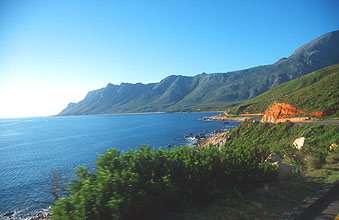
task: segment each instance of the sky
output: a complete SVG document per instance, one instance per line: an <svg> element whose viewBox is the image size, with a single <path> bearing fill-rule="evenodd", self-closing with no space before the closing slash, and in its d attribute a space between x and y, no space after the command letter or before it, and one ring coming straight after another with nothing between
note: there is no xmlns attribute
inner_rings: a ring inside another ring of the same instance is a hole
<svg viewBox="0 0 339 220"><path fill-rule="evenodd" d="M269 0L247 1L225 0L221 1L207 0L138 0L134 1L126 0L117 1L106 0L0 0L0 118L43 116L55 115L66 107L68 103L81 101L89 91L105 87L108 83L119 84L123 82L134 83L140 82L144 83L157 82L170 75L180 75L193 76L204 72L209 73L226 72L273 63L283 57L288 57L295 49L325 33L339 29L339 0Z"/></svg>

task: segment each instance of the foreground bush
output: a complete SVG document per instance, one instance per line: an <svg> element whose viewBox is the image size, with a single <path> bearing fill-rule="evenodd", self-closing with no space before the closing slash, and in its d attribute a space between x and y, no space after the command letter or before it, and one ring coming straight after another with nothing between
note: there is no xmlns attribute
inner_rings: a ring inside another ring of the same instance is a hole
<svg viewBox="0 0 339 220"><path fill-rule="evenodd" d="M96 173L89 173L86 168L81 167L76 171L78 178L70 183L70 196L58 200L53 208L53 219L152 219L171 211L180 211L190 207L199 207L218 197L216 196L225 190L238 191L244 191L270 180L276 175L276 168L264 162L264 158L248 147L240 148L224 148L220 149L213 147L198 148L182 147L169 150L152 150L148 147L144 146L135 151L120 154L118 150L109 150L98 158Z"/></svg>

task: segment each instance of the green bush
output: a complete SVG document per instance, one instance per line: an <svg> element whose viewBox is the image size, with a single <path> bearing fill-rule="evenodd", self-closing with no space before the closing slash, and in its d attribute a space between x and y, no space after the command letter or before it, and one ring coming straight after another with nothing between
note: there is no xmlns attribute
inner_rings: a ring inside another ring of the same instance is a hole
<svg viewBox="0 0 339 220"><path fill-rule="evenodd" d="M310 155L305 158L307 167L315 169L321 169L323 164L327 161L325 160L324 156L320 155Z"/></svg>
<svg viewBox="0 0 339 220"><path fill-rule="evenodd" d="M326 163L331 164L333 164L338 163L339 165L339 153L337 152L335 152L327 156L326 161Z"/></svg>
<svg viewBox="0 0 339 220"><path fill-rule="evenodd" d="M202 148L194 147L185 147L175 148L169 151L160 149L156 150L146 146L122 154L117 150L108 150L104 155L100 155L96 164L97 168L96 173L89 173L86 168L81 167L76 171L78 178L70 183L70 196L58 200L52 209L54 219L153 219L171 211L181 211L190 207L200 207L217 198L220 193L227 190L240 191L245 191L270 180L276 175L276 168L264 162L264 157L258 157L255 149L250 147L225 148L207 147Z"/></svg>

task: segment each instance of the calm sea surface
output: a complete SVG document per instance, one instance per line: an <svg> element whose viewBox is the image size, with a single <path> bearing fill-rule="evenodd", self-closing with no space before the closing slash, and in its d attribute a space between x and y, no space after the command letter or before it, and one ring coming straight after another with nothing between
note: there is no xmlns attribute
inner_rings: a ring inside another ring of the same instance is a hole
<svg viewBox="0 0 339 220"><path fill-rule="evenodd" d="M217 113L175 113L171 114L146 114L124 115L88 116L60 117L44 117L13 119L0 119L0 219L3 214L15 210L18 217L49 207L44 202L50 200L49 194L51 174L55 171L61 171L74 177L73 171L81 165L88 167L93 167L98 155L104 153L107 149L116 148L124 152L129 148L134 149L144 144L163 148L169 144L178 146L191 144L189 139L183 137L189 134L209 133L218 129L227 129L237 126L239 122L232 122L228 124L218 121L204 121L199 119L213 115Z"/></svg>

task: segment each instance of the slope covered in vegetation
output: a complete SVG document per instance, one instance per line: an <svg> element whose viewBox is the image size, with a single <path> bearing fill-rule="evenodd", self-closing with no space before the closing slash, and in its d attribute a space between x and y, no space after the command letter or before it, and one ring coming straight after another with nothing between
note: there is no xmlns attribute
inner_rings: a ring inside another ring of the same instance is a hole
<svg viewBox="0 0 339 220"><path fill-rule="evenodd" d="M205 220L210 220L229 219L233 220L246 219L285 219L293 209L302 205L310 199L329 183L333 183L339 179L339 147L333 148L329 147L339 142L339 125L298 124L287 122L275 124L271 123L262 123L245 121L236 128L232 129L225 137L226 141L223 147L230 148L241 146L253 148L257 155L267 155L274 152L278 154L282 157L282 162L294 165L298 168L290 178L274 180L268 184L264 184L251 191L244 194L239 193L231 195L227 194L223 196L204 208L194 208L181 213L171 213L162 220L190 219ZM301 137L306 137L306 144L301 151L295 148L293 144L294 140Z"/></svg>
<svg viewBox="0 0 339 220"><path fill-rule="evenodd" d="M204 147L182 147L169 150L152 150L148 147L143 147L134 152L120 153L116 150L108 150L105 155L100 155L97 164L97 169L95 173L88 172L86 168L80 167L77 171L78 178L71 183L70 188L71 196L59 199L53 209L53 219L157 219L171 212L181 211L191 208L205 206L216 200L225 198L246 192L275 179L277 173L276 167L263 161L272 152L280 154L285 161L307 167L308 163L303 158L307 156L313 158L321 163L330 155L329 146L339 140L339 126L314 125L308 124L302 125L289 122L276 124L246 121L236 128L231 130L223 147L219 148L214 146ZM301 155L293 145L293 141L301 136L306 137L307 143Z"/></svg>
<svg viewBox="0 0 339 220"><path fill-rule="evenodd" d="M305 157L308 154L313 154L319 156L322 154L328 154L330 145L339 141L339 126L335 125L300 124L290 122L278 123L279 124L252 122L246 121L235 128L229 133L229 137L225 144L226 147L245 146L250 146L262 151L267 151L265 154L274 152L279 154L283 157L285 155L293 159L294 155L298 155L298 151L293 145L294 140L301 137L305 137L307 142L303 151Z"/></svg>
<svg viewBox="0 0 339 220"><path fill-rule="evenodd" d="M297 108L307 112L324 111L326 115L332 115L337 113L339 109L339 64L336 64L309 74L294 80L287 82L272 89L237 107L231 108L230 113L240 114L245 112L252 113L263 113L271 105L276 102L287 103Z"/></svg>

